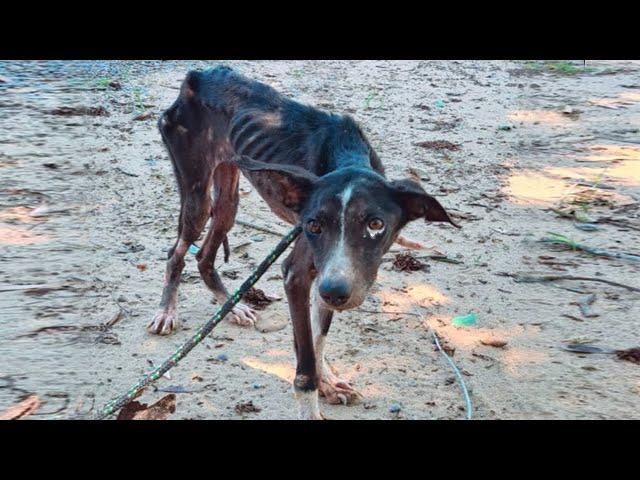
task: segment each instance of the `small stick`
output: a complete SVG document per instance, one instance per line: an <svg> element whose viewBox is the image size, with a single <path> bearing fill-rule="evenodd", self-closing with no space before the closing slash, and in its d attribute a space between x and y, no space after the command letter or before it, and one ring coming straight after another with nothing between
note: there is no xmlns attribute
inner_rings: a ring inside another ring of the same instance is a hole
<svg viewBox="0 0 640 480"><path fill-rule="evenodd" d="M120 173L124 174L128 176L135 177L140 177L138 176L140 175L129 172L128 172L119 167L116 167L115 170L120 172Z"/></svg>
<svg viewBox="0 0 640 480"><path fill-rule="evenodd" d="M544 275L536 276L532 275L514 274L505 272L501 272L496 275L509 277L513 278L516 283L540 283L561 280L591 281L603 283L622 288L635 292L640 292L640 288L634 287L600 278L580 276L564 275Z"/></svg>
<svg viewBox="0 0 640 480"><path fill-rule="evenodd" d="M286 235L286 233L278 232L262 226L249 222L238 219L236 219L236 223L237 223L244 226L276 236L281 237L285 235Z"/></svg>
<svg viewBox="0 0 640 480"><path fill-rule="evenodd" d="M416 313L410 312L392 312L378 311L362 309L354 309L355 311L364 313L381 314L385 314L396 315L394 314L403 315L409 315L421 317L421 315Z"/></svg>

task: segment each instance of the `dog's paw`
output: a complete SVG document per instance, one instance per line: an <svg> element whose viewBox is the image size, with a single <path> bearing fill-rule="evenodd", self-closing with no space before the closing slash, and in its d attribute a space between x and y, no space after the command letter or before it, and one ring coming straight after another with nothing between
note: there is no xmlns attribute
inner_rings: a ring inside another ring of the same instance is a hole
<svg viewBox="0 0 640 480"><path fill-rule="evenodd" d="M298 420L323 420L326 418L320 413L318 402L318 392L314 389L313 391L301 392L294 391L294 395L298 406Z"/></svg>
<svg viewBox="0 0 640 480"><path fill-rule="evenodd" d="M174 308L169 310L159 310L155 315L152 321L147 327L147 331L150 333L160 335L168 335L179 328L179 324L177 312Z"/></svg>
<svg viewBox="0 0 640 480"><path fill-rule="evenodd" d="M349 405L355 403L364 397L345 380L344 380L330 372L326 372L321 376L319 390L320 395L324 397L329 404L338 404Z"/></svg>
<svg viewBox="0 0 640 480"><path fill-rule="evenodd" d="M232 322L241 326L245 327L250 326L254 326L258 319L255 311L246 305L242 303L238 303L232 310L227 318Z"/></svg>

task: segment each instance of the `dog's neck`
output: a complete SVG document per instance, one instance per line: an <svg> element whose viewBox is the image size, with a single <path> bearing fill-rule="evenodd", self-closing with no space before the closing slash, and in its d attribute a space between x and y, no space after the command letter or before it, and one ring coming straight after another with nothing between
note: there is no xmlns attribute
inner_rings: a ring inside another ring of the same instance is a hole
<svg viewBox="0 0 640 480"><path fill-rule="evenodd" d="M367 169L371 169L371 165L369 155L359 152L348 151L344 151L337 155L334 162L334 167L331 171L351 167Z"/></svg>

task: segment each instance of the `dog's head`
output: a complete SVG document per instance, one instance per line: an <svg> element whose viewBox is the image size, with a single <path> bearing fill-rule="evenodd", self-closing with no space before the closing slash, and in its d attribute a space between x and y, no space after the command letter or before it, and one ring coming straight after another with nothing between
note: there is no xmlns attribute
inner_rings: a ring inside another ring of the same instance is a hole
<svg viewBox="0 0 640 480"><path fill-rule="evenodd" d="M258 188L272 208L294 212L312 249L314 264L318 274L316 283L319 295L326 307L336 310L344 310L357 307L362 303L368 290L374 281L383 256L394 242L400 231L409 222L421 218L433 222L448 222L457 227L437 200L425 192L419 184L409 180L389 181L373 170L353 167L341 169L320 177L298 167L263 163L244 157L238 159L238 165Z"/></svg>

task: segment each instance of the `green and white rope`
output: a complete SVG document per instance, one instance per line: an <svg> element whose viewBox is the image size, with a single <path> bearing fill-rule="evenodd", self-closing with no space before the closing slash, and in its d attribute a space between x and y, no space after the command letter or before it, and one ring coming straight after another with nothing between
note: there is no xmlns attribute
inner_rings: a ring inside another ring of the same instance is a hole
<svg viewBox="0 0 640 480"><path fill-rule="evenodd" d="M169 358L134 385L124 394L107 403L98 414L97 419L103 419L116 412L139 395L147 386L154 382L170 369L172 368L209 334L213 329L233 308L241 299L244 294L254 285L273 263L301 233L302 227L298 225L289 232L260 264L246 281L232 294L211 319L198 329L196 333L173 353Z"/></svg>

